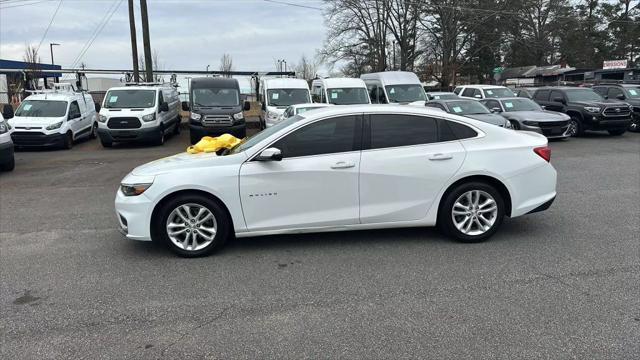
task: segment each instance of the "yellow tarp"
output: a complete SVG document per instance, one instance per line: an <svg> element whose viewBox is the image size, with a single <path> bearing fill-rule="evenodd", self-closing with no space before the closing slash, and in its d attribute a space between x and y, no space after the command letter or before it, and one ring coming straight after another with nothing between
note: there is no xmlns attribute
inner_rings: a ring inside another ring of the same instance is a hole
<svg viewBox="0 0 640 360"><path fill-rule="evenodd" d="M212 137L206 136L202 138L199 142L192 146L188 147L186 151L191 154L201 153L202 152L206 153L215 152L222 149L227 149L231 148L240 142L241 140L229 134L224 134L217 137Z"/></svg>

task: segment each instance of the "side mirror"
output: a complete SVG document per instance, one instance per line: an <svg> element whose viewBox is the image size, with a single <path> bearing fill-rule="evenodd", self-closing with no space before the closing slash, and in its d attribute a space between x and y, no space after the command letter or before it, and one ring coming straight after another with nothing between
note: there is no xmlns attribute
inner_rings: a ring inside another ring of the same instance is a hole
<svg viewBox="0 0 640 360"><path fill-rule="evenodd" d="M554 100L552 101L564 104L566 103L564 99L565 98L560 97L556 97L552 99Z"/></svg>
<svg viewBox="0 0 640 360"><path fill-rule="evenodd" d="M273 148L268 148L262 151L255 159L255 160L260 161L281 161L283 157L280 149L271 147Z"/></svg>
<svg viewBox="0 0 640 360"><path fill-rule="evenodd" d="M499 107L495 107L491 109L492 112L497 113L501 113L502 111Z"/></svg>
<svg viewBox="0 0 640 360"><path fill-rule="evenodd" d="M187 101L183 101L182 103L181 101L182 110L185 111L189 111L190 109L189 103Z"/></svg>
<svg viewBox="0 0 640 360"><path fill-rule="evenodd" d="M160 112L165 112L169 111L169 107L167 102L164 102L160 104L159 109Z"/></svg>
<svg viewBox="0 0 640 360"><path fill-rule="evenodd" d="M101 108L101 105L98 103L96 103L94 104L96 113L100 112Z"/></svg>
<svg viewBox="0 0 640 360"><path fill-rule="evenodd" d="M251 107L251 105L249 101L245 101L243 105L243 111L249 111Z"/></svg>
<svg viewBox="0 0 640 360"><path fill-rule="evenodd" d="M14 117L14 112L13 107L9 104L4 104L2 110L2 114L5 120L6 119L10 119Z"/></svg>
<svg viewBox="0 0 640 360"><path fill-rule="evenodd" d="M625 100L626 98L624 94L620 94L615 97L620 100Z"/></svg>

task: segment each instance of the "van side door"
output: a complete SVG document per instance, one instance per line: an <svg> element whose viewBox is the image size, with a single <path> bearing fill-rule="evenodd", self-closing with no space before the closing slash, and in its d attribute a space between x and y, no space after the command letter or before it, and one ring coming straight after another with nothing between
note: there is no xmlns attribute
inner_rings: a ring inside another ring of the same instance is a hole
<svg viewBox="0 0 640 360"><path fill-rule="evenodd" d="M79 106L78 101L74 100L69 104L69 108L67 117L67 121L69 126L73 133L74 139L76 139L83 127L82 120L82 114Z"/></svg>

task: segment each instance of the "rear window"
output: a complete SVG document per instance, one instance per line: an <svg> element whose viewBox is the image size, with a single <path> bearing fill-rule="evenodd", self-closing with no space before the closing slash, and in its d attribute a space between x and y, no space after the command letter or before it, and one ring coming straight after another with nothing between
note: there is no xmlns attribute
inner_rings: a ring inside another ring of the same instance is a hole
<svg viewBox="0 0 640 360"><path fill-rule="evenodd" d="M444 120L439 120L439 141L448 141L464 139L476 137L478 134L475 130L465 125L456 122Z"/></svg>
<svg viewBox="0 0 640 360"><path fill-rule="evenodd" d="M432 118L422 116L387 114L371 115L371 149L414 145L421 144L427 144L437 142L437 131L436 120Z"/></svg>

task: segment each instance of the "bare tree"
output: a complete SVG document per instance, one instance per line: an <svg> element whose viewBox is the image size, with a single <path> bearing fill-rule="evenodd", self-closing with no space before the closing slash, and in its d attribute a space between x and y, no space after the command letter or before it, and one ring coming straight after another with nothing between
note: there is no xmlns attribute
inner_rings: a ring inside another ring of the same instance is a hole
<svg viewBox="0 0 640 360"><path fill-rule="evenodd" d="M26 79L26 89L36 90L38 86L38 77L40 74L41 66L40 68L41 59L38 53L38 49L34 46L30 45L25 45L25 51L23 56L23 60L26 64L26 70L28 70L25 75Z"/></svg>
<svg viewBox="0 0 640 360"><path fill-rule="evenodd" d="M415 62L420 53L417 49L418 30L419 32L418 21L422 12L423 2L410 0L385 0L386 11L389 15L388 22L388 28L399 50L398 59L399 57L399 70L404 71L413 70ZM393 63L393 68L395 69L395 63ZM394 58L392 62L395 62Z"/></svg>
<svg viewBox="0 0 640 360"><path fill-rule="evenodd" d="M297 77L309 81L315 78L317 74L317 71L319 67L321 62L317 59L309 59L303 54L298 64L293 67L295 70Z"/></svg>
<svg viewBox="0 0 640 360"><path fill-rule="evenodd" d="M163 83L165 78L161 75L156 73L155 72L152 79L147 79L144 56L141 55L139 58L139 66L138 64L140 74L139 75L141 82L152 82ZM160 60L159 53L155 48L152 52L152 64L154 72L164 70L164 64Z"/></svg>
<svg viewBox="0 0 640 360"><path fill-rule="evenodd" d="M230 72L233 71L233 63L232 56L228 54L224 53L226 54L223 54L220 60L220 71L227 74L224 75L227 77L231 77Z"/></svg>

